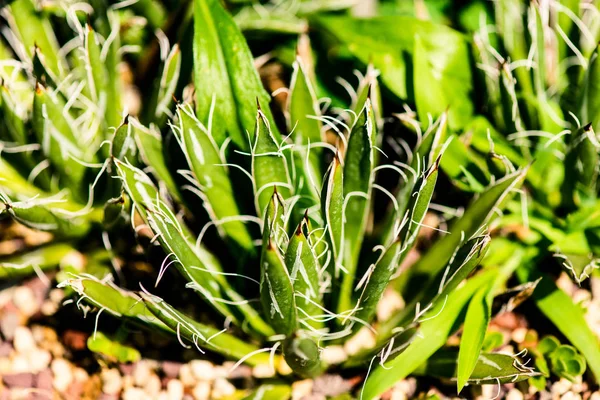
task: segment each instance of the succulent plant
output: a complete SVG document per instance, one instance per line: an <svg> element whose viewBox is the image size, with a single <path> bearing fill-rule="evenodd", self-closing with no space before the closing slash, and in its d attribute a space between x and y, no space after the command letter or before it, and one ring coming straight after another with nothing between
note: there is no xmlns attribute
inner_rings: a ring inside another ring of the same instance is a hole
<svg viewBox="0 0 600 400"><path fill-rule="evenodd" d="M445 151L454 140L448 132L448 114L416 126L421 135L405 163L380 149L385 134L376 70L370 67L358 88L352 107L334 116L322 112L315 93L314 69L301 50L295 62L284 112L279 115L269 108L271 97L263 87L244 37L232 18L217 0L194 0L193 90L177 90L189 83L181 60L187 53L164 45L161 71L138 119L123 95L124 84L119 74L120 58L127 49L119 44L122 14L118 8L67 8L63 16L75 33L61 49L47 18L30 0L16 0L3 14L10 23L10 44L18 59L3 47L0 73L3 79L0 181L4 214L33 229L53 233L53 243L0 261L0 277L16 277L64 265L61 287L74 291L81 308L111 314L125 322L172 335L184 346L208 350L249 365L271 364L279 373L313 377L330 368L363 368L366 378L360 395L372 399L412 372L457 379L459 391L465 384L513 382L537 375L513 356L481 351L495 296L501 294L524 254L518 250L508 262L479 267L491 243L487 231L525 179L527 168L510 169L484 187L414 263L409 256L416 248L432 200ZM120 277L118 258L126 259L135 241L147 248L150 261L158 266L155 288L176 268L186 288L198 296L191 316L170 304L184 287L169 288L168 298ZM401 290L406 306L390 315L379 312L388 288ZM396 196L376 180L379 171L392 170L400 177ZM464 320L465 326L460 351L439 351ZM195 318L208 305L214 318L211 323ZM407 287L404 275L408 267L419 287ZM369 346L355 348L363 333L373 341ZM82 263L70 257L75 249L87 256ZM115 277L100 266L113 260ZM457 370L439 371L449 360ZM384 218L375 218L375 210L387 209ZM176 91L183 101L172 99ZM87 262L88 270L76 269Z"/></svg>

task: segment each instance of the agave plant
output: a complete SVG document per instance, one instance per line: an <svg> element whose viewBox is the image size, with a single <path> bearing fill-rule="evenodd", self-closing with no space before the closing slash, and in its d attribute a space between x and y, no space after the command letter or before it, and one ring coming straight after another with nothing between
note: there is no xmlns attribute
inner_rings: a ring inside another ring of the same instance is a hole
<svg viewBox="0 0 600 400"><path fill-rule="evenodd" d="M76 34L61 51L46 18L27 0L17 0L4 15L11 22L10 44L18 59L3 48L2 78L3 148L0 170L3 211L20 223L55 235L51 244L2 260L0 277L16 277L72 263L72 250L85 253L89 270L70 269L60 285L79 295L79 307L98 311L96 322L103 311L132 324L173 335L183 346L209 350L248 365L270 364L278 373L314 377L331 368L364 368L366 379L360 394L369 399L379 395L408 374L415 373L458 379L458 385L519 381L537 374L513 356L481 351L495 296L502 293L519 260L498 264L491 261L478 270L491 242L487 230L524 180L526 168L510 171L481 189L477 196L410 268L412 277L419 276L420 291L404 291L406 307L390 315L381 312L385 291L400 286L430 207L444 154L450 143L447 115L423 125L424 131L405 163L378 150L385 134L376 71L371 67L361 82L352 106L334 116L323 113L315 94L314 69L301 50L295 62L284 112L285 124L268 108L271 98L262 85L248 47L234 20L216 0L194 1L194 101L174 102L172 97L182 81L187 85L177 45L165 53L153 95L138 119L128 114L117 66L125 49L119 45L119 10L96 11L85 26L80 21L87 8L68 9L65 16ZM155 288L176 268L187 289L199 296L190 315L168 303L183 287L169 288L169 297L152 294L153 290L122 279L115 261L115 276L92 266L114 258L119 248L133 247L135 239L146 248L157 266ZM395 171L401 179L396 196L376 182L377 173L383 170ZM466 318L461 348L438 351ZM216 317L210 324L195 317L208 304ZM374 218L375 208L390 208L382 222ZM366 346L351 345L367 335L373 342ZM131 237L123 233L131 224Z"/></svg>

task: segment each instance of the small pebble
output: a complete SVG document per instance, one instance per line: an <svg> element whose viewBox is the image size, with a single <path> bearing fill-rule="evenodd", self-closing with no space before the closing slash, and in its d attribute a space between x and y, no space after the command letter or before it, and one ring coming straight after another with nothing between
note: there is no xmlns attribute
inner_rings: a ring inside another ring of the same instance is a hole
<svg viewBox="0 0 600 400"><path fill-rule="evenodd" d="M309 379L297 381L292 384L292 400L300 400L307 396L311 394L313 386L313 380Z"/></svg>
<svg viewBox="0 0 600 400"><path fill-rule="evenodd" d="M35 341L31 332L27 327L20 326L15 329L15 332L13 346L18 353L25 354L35 349L36 345Z"/></svg>
<svg viewBox="0 0 600 400"><path fill-rule="evenodd" d="M74 370L73 375L75 380L79 382L85 382L89 379L89 375L86 370L80 367L76 367Z"/></svg>
<svg viewBox="0 0 600 400"><path fill-rule="evenodd" d="M51 368L53 375L53 385L56 390L60 392L65 392L73 380L73 375L71 365L64 359L59 358L53 360L51 364Z"/></svg>
<svg viewBox="0 0 600 400"><path fill-rule="evenodd" d="M145 392L153 398L157 397L161 390L162 386L160 378L155 374L152 374L148 379L143 387Z"/></svg>
<svg viewBox="0 0 600 400"><path fill-rule="evenodd" d="M8 358L0 358L0 376L6 374L7 374L13 371L12 367L12 363L10 359Z"/></svg>
<svg viewBox="0 0 600 400"><path fill-rule="evenodd" d="M118 369L113 368L111 369L101 371L102 387L102 391L107 394L112 395L117 395L121 391L123 384L121 376Z"/></svg>
<svg viewBox="0 0 600 400"><path fill-rule="evenodd" d="M182 382L176 379L172 379L167 383L167 387L168 399L171 400L180 400L183 398L184 390L184 386Z"/></svg>
<svg viewBox="0 0 600 400"><path fill-rule="evenodd" d="M581 400L582 398L580 394L575 393L571 391L569 391L560 397L561 400Z"/></svg>
<svg viewBox="0 0 600 400"><path fill-rule="evenodd" d="M34 349L33 351L29 352L28 357L28 361L32 372L36 373L46 369L50 364L52 357L50 353L46 350L38 349Z"/></svg>
<svg viewBox="0 0 600 400"><path fill-rule="evenodd" d="M189 364L183 364L179 370L179 376L178 374L179 379L183 384L186 387L192 387L196 383L196 379L193 374L191 367Z"/></svg>
<svg viewBox="0 0 600 400"><path fill-rule="evenodd" d="M417 382L416 378L411 377L411 378L404 379L397 383L395 386L401 390L410 398L414 397L417 387Z"/></svg>
<svg viewBox="0 0 600 400"><path fill-rule="evenodd" d="M134 382L134 378L130 375L125 375L123 376L122 377L122 386L123 390L134 387L135 386Z"/></svg>
<svg viewBox="0 0 600 400"><path fill-rule="evenodd" d="M124 391L122 395L122 399L125 400L143 400L150 399L150 398L146 392L139 388L132 387L125 390Z"/></svg>
<svg viewBox="0 0 600 400"><path fill-rule="evenodd" d="M30 368L28 359L26 355L18 354L19 355L15 355L12 359L11 367L12 371L10 372L18 373L22 373L29 372Z"/></svg>
<svg viewBox="0 0 600 400"><path fill-rule="evenodd" d="M527 329L523 327L519 328L514 329L511 335L511 339L515 342L518 343L523 343L525 340L527 333Z"/></svg>
<svg viewBox="0 0 600 400"><path fill-rule="evenodd" d="M152 373L152 371L149 365L145 360L140 360L135 366L133 372L133 376L134 382L136 386L143 387L149 378Z"/></svg>
<svg viewBox="0 0 600 400"><path fill-rule="evenodd" d="M391 393L390 400L407 400L408 398L406 394L401 390L397 388L393 388Z"/></svg>
<svg viewBox="0 0 600 400"><path fill-rule="evenodd" d="M352 355L356 354L363 349L367 349L375 346L376 342L374 334L367 327L363 327L350 339L344 344L344 349L347 354Z"/></svg>
<svg viewBox="0 0 600 400"><path fill-rule="evenodd" d="M218 399L219 398L232 395L235 393L235 387L227 380L222 378L218 378L213 382L212 398Z"/></svg>
<svg viewBox="0 0 600 400"><path fill-rule="evenodd" d="M211 381L215 379L214 367L213 364L208 361L204 360L193 360L189 363L193 376L199 381Z"/></svg>
<svg viewBox="0 0 600 400"><path fill-rule="evenodd" d="M196 384L193 389L192 394L195 400L208 400L210 399L211 389L211 385L209 382L205 381L201 381Z"/></svg>
<svg viewBox="0 0 600 400"><path fill-rule="evenodd" d="M559 381L552 384L551 390L553 397L557 395L562 395L564 394L571 389L572 385L572 383L568 380L562 377Z"/></svg>
<svg viewBox="0 0 600 400"><path fill-rule="evenodd" d="M275 376L276 372L272 367L271 365L267 364L260 364L255 366L252 370L252 376L259 379L271 378L271 377Z"/></svg>
<svg viewBox="0 0 600 400"><path fill-rule="evenodd" d="M339 364L345 361L348 357L348 356L343 347L339 345L333 345L324 348L321 354L321 359L328 364L332 365L335 364Z"/></svg>
<svg viewBox="0 0 600 400"><path fill-rule="evenodd" d="M39 305L33 291L30 287L24 286L20 286L15 289L13 296L13 302L17 308L21 313L27 317L30 317L38 311Z"/></svg>
<svg viewBox="0 0 600 400"><path fill-rule="evenodd" d="M400 309L404 308L405 304L403 299L397 291L392 289L387 289L384 293L381 301L377 304L376 311L378 321L383 321L387 320L395 313Z"/></svg>
<svg viewBox="0 0 600 400"><path fill-rule="evenodd" d="M523 400L523 393L519 390L515 388L513 388L509 390L506 396L506 400Z"/></svg>

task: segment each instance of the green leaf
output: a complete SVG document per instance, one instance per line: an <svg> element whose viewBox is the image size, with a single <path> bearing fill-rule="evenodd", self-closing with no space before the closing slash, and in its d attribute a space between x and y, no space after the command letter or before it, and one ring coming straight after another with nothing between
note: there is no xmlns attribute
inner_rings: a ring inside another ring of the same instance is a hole
<svg viewBox="0 0 600 400"><path fill-rule="evenodd" d="M492 221L497 211L502 210L504 205L523 181L527 169L523 169L502 178L478 195L465 210L464 214L451 225L450 234L445 235L440 239L413 265L409 271L411 277L409 282L421 282L416 287L409 284L403 289L408 298L412 297L412 292L418 287L422 287L423 279L428 280L437 275L447 264L463 239L471 237Z"/></svg>
<svg viewBox="0 0 600 400"><path fill-rule="evenodd" d="M85 34L85 61L86 67L88 88L91 93L92 100L102 107L104 103L104 108L111 107L114 105L105 103L108 101L107 94L109 76L101 56L102 49L98 41L97 35L90 25L87 24Z"/></svg>
<svg viewBox="0 0 600 400"><path fill-rule="evenodd" d="M276 333L289 337L297 327L297 311L293 285L279 248L275 240L278 228L277 222L283 215L283 206L280 202L279 195L275 191L266 210L263 230L263 242L260 266L260 297L265 317Z"/></svg>
<svg viewBox="0 0 600 400"><path fill-rule="evenodd" d="M414 103L416 89L412 74L418 67L404 60L414 58L415 52L415 36L419 36L421 43L427 50L425 61L420 56L420 62L427 62L433 76L438 77L438 83L444 96L449 101L449 122L453 129L460 127L470 120L474 108L471 99L472 81L467 42L461 34L447 27L405 16L383 16L366 19L352 18L344 16L320 16L314 20L320 29L330 32L338 43L342 43L342 50L348 49L363 65L372 64L381 74L381 81L391 92L402 100Z"/></svg>
<svg viewBox="0 0 600 400"><path fill-rule="evenodd" d="M491 316L491 303L490 288L484 286L475 293L468 306L464 324L463 333L461 337L460 347L458 356L457 377L457 391L460 392L474 372L480 358L480 353Z"/></svg>
<svg viewBox="0 0 600 400"><path fill-rule="evenodd" d="M314 89L301 58L297 57L293 65L294 70L291 79L287 104L287 109L289 114L288 129L293 132L290 136L294 144L294 161L296 169L295 181L296 187L304 187L311 196L318 200L318 193L322 185L322 155L323 151L321 147L312 146L325 141L322 134L322 123L318 118L321 114Z"/></svg>
<svg viewBox="0 0 600 400"><path fill-rule="evenodd" d="M83 212L72 212L63 208L62 199L58 196L45 198L33 198L29 200L21 201L11 201L8 199L4 199L4 208L0 211L0 215L7 214L17 221L33 229L50 232L62 238L68 237L73 238L81 237L87 234L91 227L90 220L85 216L91 212L81 207ZM95 211L92 216L98 215Z"/></svg>
<svg viewBox="0 0 600 400"><path fill-rule="evenodd" d="M398 205L397 209L392 208L388 214L383 231L383 243L388 243L394 239L394 231L403 218L410 203L414 188L417 182L417 177L424 171L430 168L437 160L444 148L444 143L446 143L448 127L447 124L447 114L443 114L433 126L429 127L423 135L421 141L417 143L410 161L409 168L404 167L407 171L401 175L403 180L400 188L396 196L396 200ZM424 159L427 163L422 163Z"/></svg>
<svg viewBox="0 0 600 400"><path fill-rule="evenodd" d="M598 167L596 167L600 162L600 143L596 134L590 123L575 132L572 136L564 162L566 178L563 183L562 189L565 202L567 206L580 205L590 198L595 200L597 193Z"/></svg>
<svg viewBox="0 0 600 400"><path fill-rule="evenodd" d="M285 158L277 142L270 124L259 105L258 113L256 117L254 136L252 147L252 174L254 185L256 210L259 216L263 216L264 211L272 196L276 186L278 191L284 199L289 198L292 188Z"/></svg>
<svg viewBox="0 0 600 400"><path fill-rule="evenodd" d="M534 377L542 375L531 368L526 366L526 362L514 356L498 353L481 353L477 359L470 377L465 383L472 385L515 383ZM421 366L414 374L457 380L457 365L458 355L456 351L448 350L443 350L436 353Z"/></svg>
<svg viewBox="0 0 600 400"><path fill-rule="evenodd" d="M161 75L158 87L156 107L154 113L154 117L159 121L161 121L162 117L170 114L170 110L174 94L178 84L181 67L182 58L179 46L175 44L164 62L163 70Z"/></svg>
<svg viewBox="0 0 600 400"><path fill-rule="evenodd" d="M0 281L11 279L16 279L26 277L32 275L38 271L48 271L58 267L65 258L75 250L71 245L63 243L55 243L22 254L18 254L0 258Z"/></svg>
<svg viewBox="0 0 600 400"><path fill-rule="evenodd" d="M357 290L363 287L357 306L356 317L360 320L366 321L368 323L372 320L375 314L376 308L383 295L385 289L388 285L391 277L397 268L402 251L402 240L397 240L388 247L380 258L376 263L371 265L357 286ZM360 327L355 324L355 330Z"/></svg>
<svg viewBox="0 0 600 400"><path fill-rule="evenodd" d="M164 185L165 190L169 195L177 200L181 200L181 196L178 185L175 182L167 166L163 150L163 145L162 138L159 132L152 128L148 128L142 125L137 119L130 117L129 120L134 129L134 134L140 156L147 167L158 181L160 185Z"/></svg>
<svg viewBox="0 0 600 400"><path fill-rule="evenodd" d="M20 0L13 2L10 6L10 10L12 17L11 22L11 28L17 33L23 44L24 50L28 57L33 57L36 46L42 51L45 56L48 68L52 71L55 76L62 76L62 72L66 70L65 65L65 61L59 57L59 44L53 30L50 20L37 10L35 3L31 0Z"/></svg>
<svg viewBox="0 0 600 400"><path fill-rule="evenodd" d="M198 322L186 315L178 311L159 297L143 292L140 294L143 300L140 304L147 308L156 318L169 327L172 332L176 333L179 341L183 345L182 338L184 338L191 343L201 352L203 347L220 354L230 359L239 360L243 358L245 363L252 366L269 364L269 355L263 352L259 352L257 347L226 332ZM251 357L245 358L252 353L255 353Z"/></svg>
<svg viewBox="0 0 600 400"><path fill-rule="evenodd" d="M367 377L361 393L363 399L372 399L380 395L399 381L415 371L419 366L425 362L440 348L444 345L449 335L453 333L462 321L460 317L464 308L469 300L479 288L493 279L498 271L491 269L477 275L469 280L464 286L450 294L445 304L439 304L426 314L420 330L421 334L414 339L405 351L392 360L374 368L371 374Z"/></svg>
<svg viewBox="0 0 600 400"><path fill-rule="evenodd" d="M583 123L592 123L592 128L596 131L600 131L600 116L598 116L598 110L600 110L600 61L599 57L600 51L600 43L594 50L590 57L589 66L584 78L584 85L581 112Z"/></svg>
<svg viewBox="0 0 600 400"><path fill-rule="evenodd" d="M124 121L116 129L112 139L110 151L111 156L121 160L127 160L131 162L135 161L135 157L137 153L137 149L133 132L133 127L129 122L129 117L126 117Z"/></svg>
<svg viewBox="0 0 600 400"><path fill-rule="evenodd" d="M138 362L141 358L141 354L134 348L123 344L118 341L111 338L105 334L99 331L97 331L87 339L87 346L90 351L101 354L121 363Z"/></svg>
<svg viewBox="0 0 600 400"><path fill-rule="evenodd" d="M447 297L470 275L481 262L488 250L490 243L490 237L486 235L474 238L467 241L458 248L453 255L451 260L447 266L425 287L421 282L420 287L425 289L414 295L404 309L396 313L386 321L383 321L378 329L379 335L378 343L380 346L388 340L391 334L396 328L405 326L410 323L414 317L415 313L431 304L435 305L441 300L446 301Z"/></svg>
<svg viewBox="0 0 600 400"><path fill-rule="evenodd" d="M320 329L323 325L321 321L316 320L309 318L323 314L319 306L322 300L319 271L320 265L316 257L315 252L307 238L306 234L308 231L307 220L305 217L300 223L294 234L290 239L285 256L285 264L289 273L293 286L294 291L301 296L297 295L296 302L300 312L298 316L302 324L304 322L316 329Z"/></svg>
<svg viewBox="0 0 600 400"><path fill-rule="evenodd" d="M283 346L284 357L289 366L297 373L302 376L311 378L317 376L323 372L323 367L320 360L320 351L319 347L315 341L308 337L299 336L285 340Z"/></svg>
<svg viewBox="0 0 600 400"><path fill-rule="evenodd" d="M78 137L75 133L75 127L73 119L64 109L65 105L58 95L38 84L34 96L32 119L32 127L38 141L42 146L43 153L48 157L51 163L60 174L61 182L70 189L75 197L82 200L87 194L87 189L83 187L82 183L86 169L78 160L89 162L96 162L95 149L88 147L78 141Z"/></svg>
<svg viewBox="0 0 600 400"><path fill-rule="evenodd" d="M339 296L338 312L343 312L352 308L352 295L356 270L365 233L366 226L370 211L371 197L373 181L373 170L375 163L375 147L376 124L370 100L367 99L351 130L344 161L343 182L344 199L346 207L343 211L344 219L344 239L342 261L345 270Z"/></svg>
<svg viewBox="0 0 600 400"><path fill-rule="evenodd" d="M202 246L198 246L191 241L191 234L161 197L156 188L148 176L138 169L129 164L116 160L116 167L125 189L131 198L137 210L148 225L157 236L159 242L173 264L188 281L188 286L199 293L204 298L218 311L244 327L241 323L241 318L234 314L233 310L237 309L251 328L268 336L272 333L271 329L259 316L257 312L230 287L222 272L222 269L215 257ZM236 302L237 306L230 306L219 299L226 299ZM162 267L157 280L157 285L165 271Z"/></svg>
<svg viewBox="0 0 600 400"><path fill-rule="evenodd" d="M264 105L269 105L270 97L263 87L258 74L254 67L252 55L242 34L232 18L224 9L218 0L194 0L194 67L198 118L205 124L209 119L215 122L211 132L218 146L220 147L228 135L236 145L243 150L248 150L249 147L245 132L255 124L255 104L256 98ZM267 107L264 112L264 117L270 121L273 131L273 136L279 140L280 136Z"/></svg>
<svg viewBox="0 0 600 400"><path fill-rule="evenodd" d="M153 316L141 300L139 296L133 292L122 289L118 287L110 280L101 280L86 274L79 276L76 275L64 281L59 283L58 287L63 288L71 288L88 304L98 308L118 317L122 317L132 322L164 331L174 333L163 323Z"/></svg>
<svg viewBox="0 0 600 400"><path fill-rule="evenodd" d="M334 286L339 277L341 266L341 259L344 234L343 211L344 196L343 191L343 169L337 153L336 154L325 177L321 195L321 212L324 220L326 240L329 245L329 251L331 255L327 265L328 270L334 280Z"/></svg>
<svg viewBox="0 0 600 400"><path fill-rule="evenodd" d="M440 116L444 111L448 109L450 103L446 99L442 86L434 74L433 69L429 61L428 52L424 42L418 34L415 37L413 57L413 79L415 103L419 119L422 123L427 125L429 120L432 120Z"/></svg>
<svg viewBox="0 0 600 400"><path fill-rule="evenodd" d="M193 174L193 190L199 193L210 216L220 234L235 241L244 251L250 253L254 253L254 245L243 221L239 219L240 212L236 202L233 189L230 180L228 168L211 134L196 118L191 107L187 105L178 105L177 112L179 120L179 129L175 129L176 135Z"/></svg>
<svg viewBox="0 0 600 400"><path fill-rule="evenodd" d="M251 394L243 398L243 400L286 400L290 399L292 394L292 390L290 386L286 384L280 383L267 383L260 386Z"/></svg>

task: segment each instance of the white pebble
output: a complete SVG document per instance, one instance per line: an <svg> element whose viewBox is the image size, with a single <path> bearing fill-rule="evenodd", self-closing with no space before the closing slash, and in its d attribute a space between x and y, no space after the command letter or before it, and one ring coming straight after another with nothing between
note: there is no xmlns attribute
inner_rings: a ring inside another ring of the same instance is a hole
<svg viewBox="0 0 600 400"><path fill-rule="evenodd" d="M215 379L214 366L209 361L203 360L192 360L189 364L194 377L199 381L211 381Z"/></svg>
<svg viewBox="0 0 600 400"><path fill-rule="evenodd" d="M11 367L12 373L18 373L29 372L29 363L26 355L22 355L16 354L12 359Z"/></svg>
<svg viewBox="0 0 600 400"><path fill-rule="evenodd" d="M218 378L213 382L212 398L218 399L219 398L232 395L235 393L235 387L227 380L222 378Z"/></svg>
<svg viewBox="0 0 600 400"><path fill-rule="evenodd" d="M324 348L321 354L321 359L326 363L331 365L335 364L339 364L345 361L348 357L342 345L332 345Z"/></svg>
<svg viewBox="0 0 600 400"><path fill-rule="evenodd" d="M135 386L133 376L129 375L123 375L122 378L122 390L125 390L131 388Z"/></svg>
<svg viewBox="0 0 600 400"><path fill-rule="evenodd" d="M196 380L192 372L192 370L189 364L184 364L180 367L179 372L179 380L183 383L185 387L193 387L196 382Z"/></svg>
<svg viewBox="0 0 600 400"><path fill-rule="evenodd" d="M397 291L392 289L385 290L381 301L377 304L376 311L377 319L380 321L384 321L388 319L395 313L400 309L404 308L405 304L403 299Z"/></svg>
<svg viewBox="0 0 600 400"><path fill-rule="evenodd" d="M145 392L149 394L152 398L155 398L159 393L161 391L162 385L160 378L156 375L152 374L148 379L144 386L144 388Z"/></svg>
<svg viewBox="0 0 600 400"><path fill-rule="evenodd" d="M562 378L557 382L556 382L552 385L551 390L553 397L556 397L556 395L562 395L564 394L571 389L572 385L572 382L564 378Z"/></svg>
<svg viewBox="0 0 600 400"><path fill-rule="evenodd" d="M36 298L32 289L26 286L20 286L16 288L13 294L13 302L19 311L28 317L31 316L37 312L39 307L38 302Z"/></svg>
<svg viewBox="0 0 600 400"><path fill-rule="evenodd" d="M506 395L506 400L523 400L523 393L519 390L515 388L513 388L509 390L509 391Z"/></svg>
<svg viewBox="0 0 600 400"><path fill-rule="evenodd" d="M62 392L66 391L73 380L73 375L71 366L67 360L60 358L58 358L53 360L51 364L51 368L53 375L53 386L57 391Z"/></svg>
<svg viewBox="0 0 600 400"><path fill-rule="evenodd" d="M268 364L260 364L255 366L252 370L252 374L254 377L259 379L270 378L274 376L276 372L272 366Z"/></svg>
<svg viewBox="0 0 600 400"><path fill-rule="evenodd" d="M108 370L103 370L101 374L102 382L102 391L107 394L112 395L117 395L121 391L123 384L121 376L117 369L113 368Z"/></svg>
<svg viewBox="0 0 600 400"><path fill-rule="evenodd" d="M390 398L390 400L407 400L407 396L404 391L403 391L398 388L394 388L392 391Z"/></svg>
<svg viewBox="0 0 600 400"><path fill-rule="evenodd" d="M309 396L312 392L314 380L308 379L303 380L297 381L292 384L292 400L300 400L304 398Z"/></svg>
<svg viewBox="0 0 600 400"><path fill-rule="evenodd" d="M74 369L73 376L74 374L74 379L79 382L86 382L89 378L89 374L83 368L77 367Z"/></svg>
<svg viewBox="0 0 600 400"><path fill-rule="evenodd" d="M170 400L169 397L168 393L165 391L161 391L158 396L157 399L158 400Z"/></svg>
<svg viewBox="0 0 600 400"><path fill-rule="evenodd" d="M562 395L560 399L563 400L581 400L582 398L580 394L575 393L571 391L569 391Z"/></svg>
<svg viewBox="0 0 600 400"><path fill-rule="evenodd" d="M527 333L527 328L520 327L522 328L516 328L512 333L511 337L514 342L519 343L523 343L525 340Z"/></svg>
<svg viewBox="0 0 600 400"><path fill-rule="evenodd" d="M36 347L35 341L31 332L27 327L20 326L15 329L15 333L13 345L15 349L18 353L25 354L35 349Z"/></svg>
<svg viewBox="0 0 600 400"><path fill-rule="evenodd" d="M184 386L182 382L176 379L172 379L167 383L167 387L168 399L171 400L180 400L183 398L184 390Z"/></svg>
<svg viewBox="0 0 600 400"><path fill-rule="evenodd" d="M33 351L29 352L28 357L29 364L31 371L35 373L45 370L50 364L52 358L50 352L46 350L34 349Z"/></svg>
<svg viewBox="0 0 600 400"><path fill-rule="evenodd" d="M139 388L132 387L127 389L123 392L122 399L125 400L143 400L150 399L150 398L146 392Z"/></svg>
<svg viewBox="0 0 600 400"><path fill-rule="evenodd" d="M363 349L367 349L375 346L376 342L374 334L367 327L363 327L350 339L344 344L344 349L347 354L352 355L356 354Z"/></svg>
<svg viewBox="0 0 600 400"><path fill-rule="evenodd" d="M13 372L11 359L7 358L0 358L0 375L7 374Z"/></svg>
<svg viewBox="0 0 600 400"><path fill-rule="evenodd" d="M152 373L152 371L148 363L141 359L136 365L133 371L133 376L134 382L136 386L143 387L149 378Z"/></svg>
<svg viewBox="0 0 600 400"><path fill-rule="evenodd" d="M211 389L211 385L210 383L206 381L201 381L203 382L198 382L195 386L192 392L192 394L195 400L208 400L210 399Z"/></svg>

